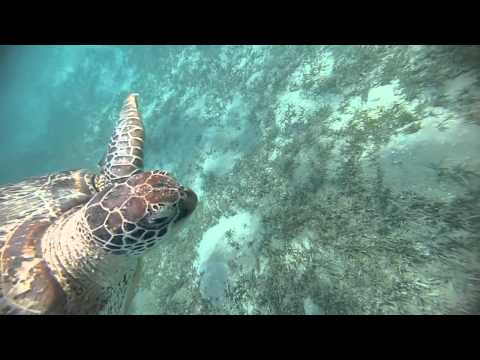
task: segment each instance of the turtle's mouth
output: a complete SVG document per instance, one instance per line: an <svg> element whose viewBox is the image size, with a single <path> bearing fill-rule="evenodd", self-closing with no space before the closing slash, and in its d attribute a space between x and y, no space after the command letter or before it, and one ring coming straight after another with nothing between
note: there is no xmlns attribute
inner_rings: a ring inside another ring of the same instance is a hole
<svg viewBox="0 0 480 360"><path fill-rule="evenodd" d="M185 196L185 197L180 200L178 204L179 215L177 217L174 222L176 223L186 218L190 215L192 214L196 207L198 202L198 200L197 195L190 189L188 188L184 190Z"/></svg>

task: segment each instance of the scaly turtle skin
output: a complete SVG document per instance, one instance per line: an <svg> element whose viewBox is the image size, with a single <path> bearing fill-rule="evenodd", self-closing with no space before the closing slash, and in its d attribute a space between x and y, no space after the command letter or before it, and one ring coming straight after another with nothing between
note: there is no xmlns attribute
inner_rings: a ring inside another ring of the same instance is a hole
<svg viewBox="0 0 480 360"><path fill-rule="evenodd" d="M0 314L119 314L125 312L133 295L134 279L138 278L141 255L157 244L194 211L197 201L195 193L179 184L176 180L164 171L143 171L143 154L144 132L135 97L132 93L125 101L105 156L101 163L101 175L85 170L68 171L28 179L15 184L0 187Z"/></svg>

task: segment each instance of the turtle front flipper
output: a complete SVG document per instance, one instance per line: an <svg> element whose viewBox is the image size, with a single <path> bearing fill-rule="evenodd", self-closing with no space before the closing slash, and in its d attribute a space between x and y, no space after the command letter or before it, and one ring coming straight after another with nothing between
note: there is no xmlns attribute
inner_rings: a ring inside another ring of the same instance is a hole
<svg viewBox="0 0 480 360"><path fill-rule="evenodd" d="M111 182L120 182L133 175L143 170L144 128L139 113L136 98L137 94L130 94L125 100L112 136L106 153L100 164L102 174Z"/></svg>

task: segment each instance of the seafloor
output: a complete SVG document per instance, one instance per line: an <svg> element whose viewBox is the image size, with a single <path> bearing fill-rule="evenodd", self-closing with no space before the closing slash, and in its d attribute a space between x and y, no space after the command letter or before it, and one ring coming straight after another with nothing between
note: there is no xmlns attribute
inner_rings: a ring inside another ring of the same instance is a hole
<svg viewBox="0 0 480 360"><path fill-rule="evenodd" d="M2 183L48 172L83 167L94 169L102 156L123 99L128 92L138 92L140 107L146 129L146 168L165 169L198 193L200 205L178 235L146 254L143 273L131 312L137 314L430 314L480 313L480 47L474 46L57 46L16 48L2 54L0 113L2 123L0 169Z"/></svg>

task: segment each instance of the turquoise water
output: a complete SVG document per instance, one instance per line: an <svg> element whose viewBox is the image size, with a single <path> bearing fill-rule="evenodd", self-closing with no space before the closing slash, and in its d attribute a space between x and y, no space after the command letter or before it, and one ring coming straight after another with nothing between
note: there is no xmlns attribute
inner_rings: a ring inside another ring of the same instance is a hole
<svg viewBox="0 0 480 360"><path fill-rule="evenodd" d="M0 184L18 181L26 177L79 168L97 169L126 94L139 92L139 107L146 128L145 168L166 169L197 193L201 203L173 241L158 246L145 256L145 265L131 311L136 314L415 314L474 313L480 312L480 48L475 46L3 46L0 50Z"/></svg>

